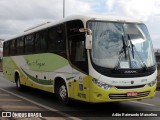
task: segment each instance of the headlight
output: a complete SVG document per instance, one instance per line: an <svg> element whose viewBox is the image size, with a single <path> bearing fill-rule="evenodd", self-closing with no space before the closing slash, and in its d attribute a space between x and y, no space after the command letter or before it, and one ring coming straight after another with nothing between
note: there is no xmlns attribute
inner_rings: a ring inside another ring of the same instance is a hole
<svg viewBox="0 0 160 120"><path fill-rule="evenodd" d="M155 84L157 80L156 79L154 80L147 84L151 87Z"/></svg>
<svg viewBox="0 0 160 120"><path fill-rule="evenodd" d="M109 85L96 79L91 80L98 86L104 89L107 89L108 90L112 88L113 87Z"/></svg>

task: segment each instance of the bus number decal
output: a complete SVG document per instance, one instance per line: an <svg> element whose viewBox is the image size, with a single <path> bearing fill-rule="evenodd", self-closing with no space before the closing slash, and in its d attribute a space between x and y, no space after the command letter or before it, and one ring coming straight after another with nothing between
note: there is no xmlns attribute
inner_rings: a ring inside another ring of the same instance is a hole
<svg viewBox="0 0 160 120"><path fill-rule="evenodd" d="M78 93L78 95L81 99L82 98L86 99L86 94L82 93Z"/></svg>

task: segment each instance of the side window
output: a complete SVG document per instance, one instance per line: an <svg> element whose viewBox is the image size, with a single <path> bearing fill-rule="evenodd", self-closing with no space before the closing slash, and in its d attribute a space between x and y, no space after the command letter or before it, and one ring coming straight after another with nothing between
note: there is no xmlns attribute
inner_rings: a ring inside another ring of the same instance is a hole
<svg viewBox="0 0 160 120"><path fill-rule="evenodd" d="M8 56L9 54L9 41L5 41L7 42L4 42L3 47L3 56Z"/></svg>
<svg viewBox="0 0 160 120"><path fill-rule="evenodd" d="M20 55L24 54L24 41L23 37L19 37L21 38L17 38L17 54Z"/></svg>
<svg viewBox="0 0 160 120"><path fill-rule="evenodd" d="M65 53L66 49L66 44L64 34L64 26L62 25L57 25L59 26L55 26L49 29L49 36L48 40L49 38L48 43L48 51L51 52L56 53L61 55L65 55L66 51Z"/></svg>
<svg viewBox="0 0 160 120"><path fill-rule="evenodd" d="M34 46L34 34L29 34L31 35L27 35L25 38L25 52L26 54L30 54L33 53L34 49L33 50Z"/></svg>
<svg viewBox="0 0 160 120"><path fill-rule="evenodd" d="M85 48L85 33L78 32L80 28L84 28L83 23L81 20L73 20L75 21L71 21L67 22L67 31L69 47L69 53L70 59L73 65L77 67L83 71L87 73L88 73L88 67L87 56L87 52Z"/></svg>
<svg viewBox="0 0 160 120"><path fill-rule="evenodd" d="M14 39L15 40L11 40L10 43L10 55L15 55L16 53L16 49L17 51L16 46L16 40Z"/></svg>
<svg viewBox="0 0 160 120"><path fill-rule="evenodd" d="M62 30L64 30L62 25L56 27L57 35L57 39L55 41L56 46L57 45L55 50L58 52L64 52L65 48L65 44L64 35L64 31Z"/></svg>
<svg viewBox="0 0 160 120"><path fill-rule="evenodd" d="M56 36L56 28L53 28L49 29L49 36L48 40L49 38L48 43L48 50L51 52L55 52L55 48L56 46L55 42Z"/></svg>
<svg viewBox="0 0 160 120"><path fill-rule="evenodd" d="M85 62L86 60L86 51L84 46L85 46L84 42L83 38L84 40L84 36L80 35L81 36L75 36L77 37L73 36L75 37L71 37L70 46L70 52L71 60L74 62Z"/></svg>
<svg viewBox="0 0 160 120"><path fill-rule="evenodd" d="M45 30L43 31L41 31L35 34L35 52L38 53L46 52L47 46L47 31Z"/></svg>

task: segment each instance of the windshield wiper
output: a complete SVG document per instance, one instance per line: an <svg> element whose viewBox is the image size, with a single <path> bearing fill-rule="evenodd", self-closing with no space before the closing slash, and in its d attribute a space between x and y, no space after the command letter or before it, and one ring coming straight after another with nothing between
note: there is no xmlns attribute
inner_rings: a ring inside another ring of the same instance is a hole
<svg viewBox="0 0 160 120"><path fill-rule="evenodd" d="M130 37L128 33L128 39L130 42L130 43L132 50L132 54L134 60L134 48L133 50L134 44L132 42Z"/></svg>
<svg viewBox="0 0 160 120"><path fill-rule="evenodd" d="M123 46L120 52L119 53L118 61L117 62L114 68L116 70L118 70L119 64L121 61L121 59L123 55L124 52L126 60L127 58L127 54L126 50L127 52L127 47L125 43L125 41L123 36L122 34L122 38Z"/></svg>
<svg viewBox="0 0 160 120"><path fill-rule="evenodd" d="M125 57L127 60L127 55L126 51L128 51L126 49L127 47L125 43L125 41L123 35L122 35L123 47L122 46L123 50L122 48L123 51L124 49Z"/></svg>
<svg viewBox="0 0 160 120"><path fill-rule="evenodd" d="M130 37L128 33L128 39L130 42L132 50L132 55L134 60L134 49L139 59L142 64L143 68L145 68L146 71L147 69L147 67L145 63L144 64L142 57L141 59L141 54L140 56L135 46L132 42Z"/></svg>

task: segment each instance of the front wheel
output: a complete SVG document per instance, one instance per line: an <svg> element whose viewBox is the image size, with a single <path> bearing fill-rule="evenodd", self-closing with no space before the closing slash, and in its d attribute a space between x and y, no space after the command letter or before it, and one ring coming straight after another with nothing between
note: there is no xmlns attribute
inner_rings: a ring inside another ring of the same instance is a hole
<svg viewBox="0 0 160 120"><path fill-rule="evenodd" d="M56 95L60 103L67 105L69 103L69 99L68 94L67 87L64 81L59 81L61 82L58 82L56 91Z"/></svg>

